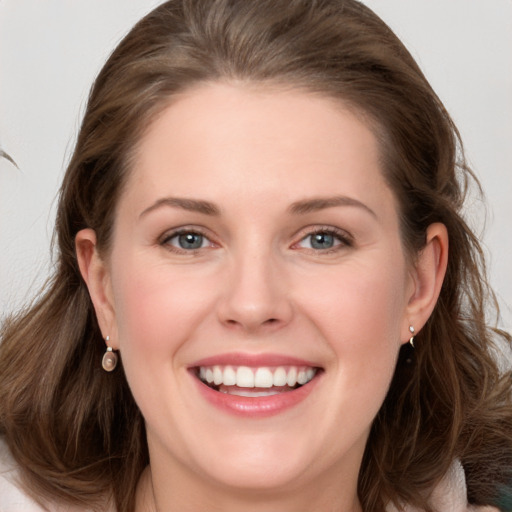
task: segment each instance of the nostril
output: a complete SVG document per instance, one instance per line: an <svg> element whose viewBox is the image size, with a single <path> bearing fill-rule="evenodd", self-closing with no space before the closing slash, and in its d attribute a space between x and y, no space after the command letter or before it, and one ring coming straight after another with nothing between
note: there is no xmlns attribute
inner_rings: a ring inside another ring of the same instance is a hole
<svg viewBox="0 0 512 512"><path fill-rule="evenodd" d="M271 326L279 323L279 319L275 318L270 318L266 320L265 320L258 325L262 326ZM227 319L225 324L232 326L247 326L242 322L238 321L235 319Z"/></svg>

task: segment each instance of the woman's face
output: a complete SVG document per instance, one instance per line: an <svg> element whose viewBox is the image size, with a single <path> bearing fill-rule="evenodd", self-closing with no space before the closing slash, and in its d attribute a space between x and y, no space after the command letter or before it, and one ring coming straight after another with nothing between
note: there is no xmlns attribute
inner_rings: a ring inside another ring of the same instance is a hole
<svg viewBox="0 0 512 512"><path fill-rule="evenodd" d="M396 202L382 176L376 139L366 124L339 102L305 92L207 83L177 97L150 127L138 147L134 168L118 205L105 289L110 307L110 338L120 352L130 387L146 421L153 472L165 472L186 487L193 481L219 487L267 490L303 489L334 478L354 486L371 423L384 399L393 374L400 345L408 339L408 302L414 289L401 244Z"/></svg>

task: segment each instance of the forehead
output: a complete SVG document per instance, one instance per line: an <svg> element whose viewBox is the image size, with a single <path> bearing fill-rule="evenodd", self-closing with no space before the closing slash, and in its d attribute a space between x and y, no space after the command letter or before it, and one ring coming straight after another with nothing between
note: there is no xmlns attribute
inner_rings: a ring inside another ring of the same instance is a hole
<svg viewBox="0 0 512 512"><path fill-rule="evenodd" d="M336 192L356 196L364 196L370 201L373 193L380 194L387 187L381 174L378 143L368 122L340 101L315 94L298 90L215 83L198 86L174 98L147 130L138 145L134 160L135 164L128 180L125 194L142 205L157 194L185 195L199 195L204 199L216 201L235 196L249 200L266 197L294 200L298 194L313 196Z"/></svg>

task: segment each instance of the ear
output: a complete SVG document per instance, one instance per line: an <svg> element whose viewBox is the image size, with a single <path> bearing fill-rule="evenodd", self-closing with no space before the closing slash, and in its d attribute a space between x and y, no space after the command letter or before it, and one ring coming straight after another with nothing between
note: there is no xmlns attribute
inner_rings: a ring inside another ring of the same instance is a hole
<svg viewBox="0 0 512 512"><path fill-rule="evenodd" d="M110 273L106 264L99 254L97 247L96 233L91 229L83 229L76 234L75 241L75 246L79 268L82 276L87 286L96 314L98 322L104 338L108 335L110 338L109 345L118 350L118 341L116 320Z"/></svg>
<svg viewBox="0 0 512 512"><path fill-rule="evenodd" d="M410 339L409 326L413 326L417 334L427 321L433 311L438 299L447 268L449 239L445 224L435 223L428 227L425 246L418 255L411 273L411 285L401 338L404 343Z"/></svg>

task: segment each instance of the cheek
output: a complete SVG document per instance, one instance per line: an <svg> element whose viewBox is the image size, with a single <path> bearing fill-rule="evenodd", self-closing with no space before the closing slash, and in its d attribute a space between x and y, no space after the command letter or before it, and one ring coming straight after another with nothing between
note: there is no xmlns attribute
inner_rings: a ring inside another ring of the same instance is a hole
<svg viewBox="0 0 512 512"><path fill-rule="evenodd" d="M182 384L183 360L181 348L196 335L197 326L210 311L211 296L205 292L212 287L206 287L203 278L193 279L180 268L176 269L164 264L152 264L152 259L136 254L117 260L121 262L112 274L117 329L120 353L128 382L134 397L148 423L152 425L159 424L163 417L172 417L172 411L185 407L179 392Z"/></svg>
<svg viewBox="0 0 512 512"><path fill-rule="evenodd" d="M315 278L315 294L305 288L301 293L313 319L321 326L328 339L339 340L340 348L346 346L347 350L357 350L363 345L379 345L379 340L392 339L394 344L399 344L401 323L405 310L405 272L400 272L400 265L397 265L397 270L383 266L357 266L353 265L336 272L330 272Z"/></svg>
<svg viewBox="0 0 512 512"><path fill-rule="evenodd" d="M120 348L125 355L143 350L161 353L173 354L187 339L203 315L211 299L206 292L209 288L201 278L192 279L179 268L174 270L163 264L153 265L145 259L136 257L131 260L125 258L122 264L113 275L113 282L115 306Z"/></svg>
<svg viewBox="0 0 512 512"><path fill-rule="evenodd" d="M358 403L374 404L370 409L378 409L385 395L394 371L401 342L400 337L403 318L406 309L405 278L404 267L398 263L386 270L386 266L361 266L349 268L317 281L317 286L324 291L310 301L307 307L310 317L329 345L332 354L331 365L338 380L337 389L347 391L346 399Z"/></svg>

